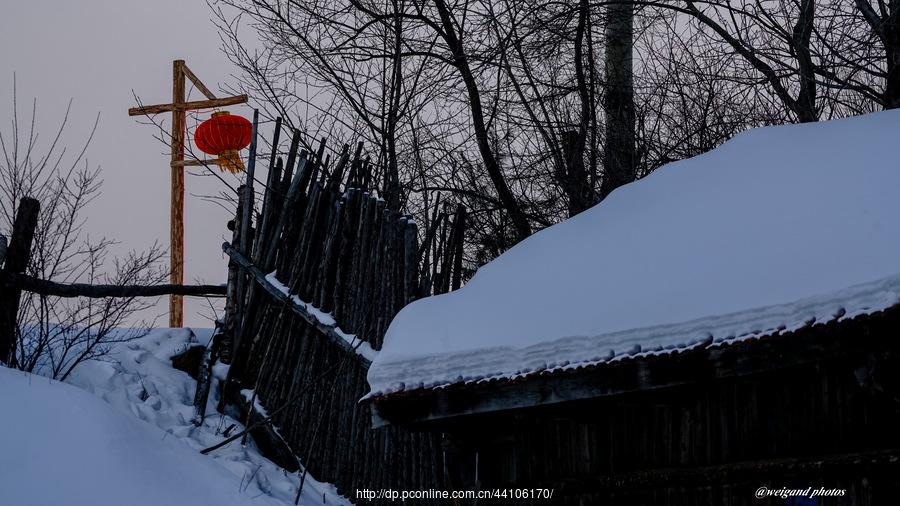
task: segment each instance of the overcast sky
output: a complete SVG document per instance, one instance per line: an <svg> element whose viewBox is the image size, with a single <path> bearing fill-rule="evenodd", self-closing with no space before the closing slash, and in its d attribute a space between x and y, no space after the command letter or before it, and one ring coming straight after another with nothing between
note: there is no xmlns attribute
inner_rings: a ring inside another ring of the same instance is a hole
<svg viewBox="0 0 900 506"><path fill-rule="evenodd" d="M154 129L127 116L127 109L135 105L132 90L144 104L171 102L172 60L181 58L215 94L227 83L233 83L232 69L219 50L219 39L204 0L32 0L7 3L0 21L0 113L4 119L1 128L8 132L14 72L17 78L20 112L24 102L26 114L32 98L38 99L38 125L46 138L61 118L69 98L75 99L65 139L74 150L88 134L95 115L100 112L99 128L88 152L90 164L101 166L104 180L103 194L88 212L88 229L92 235L104 235L122 242L120 250L147 248L155 239L168 248L170 174L166 149L154 136ZM188 176L186 202L186 282L224 283L226 271L220 245L226 233L225 224L229 217L224 210L195 196L220 192L223 184L211 177ZM187 299L185 325L208 327L210 310L203 299ZM162 315L158 324L165 325L166 300L162 300L155 314ZM247 108L231 108L232 112L249 116ZM193 91L190 97L200 99L199 92Z"/></svg>

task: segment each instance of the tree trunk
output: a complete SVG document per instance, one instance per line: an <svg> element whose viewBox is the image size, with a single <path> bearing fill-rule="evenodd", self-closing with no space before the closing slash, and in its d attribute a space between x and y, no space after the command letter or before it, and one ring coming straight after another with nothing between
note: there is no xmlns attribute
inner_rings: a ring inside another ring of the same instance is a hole
<svg viewBox="0 0 900 506"><path fill-rule="evenodd" d="M810 40L813 26L815 11L815 0L802 0L798 19L793 29L792 38L792 48L798 63L798 71L800 83L800 87L795 109L798 119L801 123L818 121L818 113L816 107L816 93L815 70L810 51Z"/></svg>
<svg viewBox="0 0 900 506"><path fill-rule="evenodd" d="M604 198L617 188L634 180L636 176L635 143L635 111L633 93L633 5L629 3L614 3L609 5L606 32L606 93L605 102L606 128L606 148L604 154L604 176L601 182L600 199Z"/></svg>
<svg viewBox="0 0 900 506"><path fill-rule="evenodd" d="M399 172L397 157L396 140L403 78L402 67L402 19L399 6L396 0L393 2L394 16L393 32L394 38L394 51L389 91L390 95L389 99L387 119L387 126L385 134L387 153L387 159L384 184L386 205L389 210L400 211L400 195Z"/></svg>
<svg viewBox="0 0 900 506"><path fill-rule="evenodd" d="M585 136L577 130L571 130L563 133L563 138L565 158L565 173L560 174L561 184L567 196L568 204L567 213L569 217L576 215L589 207L591 203L590 195L591 191L590 184L584 164Z"/></svg>
<svg viewBox="0 0 900 506"><path fill-rule="evenodd" d="M887 76L885 85L884 100L884 108L889 109L900 108L900 1L892 0L889 7L890 12L883 25L887 65Z"/></svg>
<svg viewBox="0 0 900 506"><path fill-rule="evenodd" d="M573 131L567 132L563 135L566 169L563 185L568 197L568 216L573 216L588 208L593 200L593 189L585 168L584 159L588 128L591 118L591 92L584 68L587 64L584 53L590 8L588 0L580 0L580 4L574 51L576 79L580 104L580 113L578 129ZM593 50L588 46L588 51Z"/></svg>
<svg viewBox="0 0 900 506"><path fill-rule="evenodd" d="M900 108L900 1L891 1L886 16L882 17L875 11L868 0L856 0L856 6L872 30L879 38L884 46L885 56L886 77L882 100L884 109Z"/></svg>

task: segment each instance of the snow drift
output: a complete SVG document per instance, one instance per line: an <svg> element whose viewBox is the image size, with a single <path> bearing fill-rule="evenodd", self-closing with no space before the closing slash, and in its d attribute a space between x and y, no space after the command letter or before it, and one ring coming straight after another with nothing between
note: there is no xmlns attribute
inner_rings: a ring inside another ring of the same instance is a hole
<svg viewBox="0 0 900 506"><path fill-rule="evenodd" d="M539 232L480 269L465 287L455 292L416 301L403 309L389 326L383 348L369 371L370 395L603 362L642 353L660 353L705 342L726 342L882 309L900 300L900 170L894 153L900 124L900 110L829 122L763 128L746 132L705 155L667 165L641 180L620 188L598 205L573 218Z"/></svg>
<svg viewBox="0 0 900 506"><path fill-rule="evenodd" d="M102 362L95 360L80 363L65 383L0 367L0 398L5 402L0 421L0 505L31 506L131 506L194 505L198 506L293 505L301 477L296 473L288 473L262 457L252 441L244 446L238 440L205 456L199 450L221 442L229 425L236 434L244 425L229 416L215 413L216 388L214 384L204 423L198 427L192 423L195 381L185 373L172 368L170 357L198 343L190 329L155 329L142 338L114 344ZM334 487L306 476L300 504L350 504L336 494ZM194 329L203 343L209 341L211 329Z"/></svg>
<svg viewBox="0 0 900 506"><path fill-rule="evenodd" d="M263 496L254 500L238 491L234 484L234 476L210 459L190 449L166 433L135 418L119 412L101 399L76 387L44 378L0 367L0 396L8 410L4 410L0 428L0 503L21 506L67 505L116 506L155 506L168 504L223 505L277 504L271 497Z"/></svg>

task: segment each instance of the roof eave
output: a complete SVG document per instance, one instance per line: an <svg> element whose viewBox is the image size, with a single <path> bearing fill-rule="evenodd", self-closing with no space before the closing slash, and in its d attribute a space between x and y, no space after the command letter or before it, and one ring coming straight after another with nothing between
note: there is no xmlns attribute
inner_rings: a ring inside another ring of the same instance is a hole
<svg viewBox="0 0 900 506"><path fill-rule="evenodd" d="M451 423L453 419L474 415L494 413L589 399L622 395L634 392L673 387L731 377L752 375L809 363L866 354L874 349L892 344L888 333L900 323L900 303L880 312L810 325L799 329L732 343L715 343L661 355L638 356L630 359L567 370L545 371L516 378L506 378L468 383L459 383L432 389L407 390L366 400L371 404L374 428L392 425L418 426Z"/></svg>

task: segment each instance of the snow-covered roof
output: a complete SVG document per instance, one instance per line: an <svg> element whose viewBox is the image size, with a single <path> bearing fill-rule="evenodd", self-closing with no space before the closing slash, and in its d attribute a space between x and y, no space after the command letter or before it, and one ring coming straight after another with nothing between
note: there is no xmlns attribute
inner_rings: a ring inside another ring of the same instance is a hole
<svg viewBox="0 0 900 506"><path fill-rule="evenodd" d="M760 128L742 134L707 154L667 165L638 181L620 188L601 203L575 217L538 232L480 269L462 290L419 300L403 309L390 324L383 347L369 370L370 397L402 391L590 365L651 353L665 353L702 344L718 345L886 309L900 301L900 165L894 153L900 138L900 110L814 124Z"/></svg>

